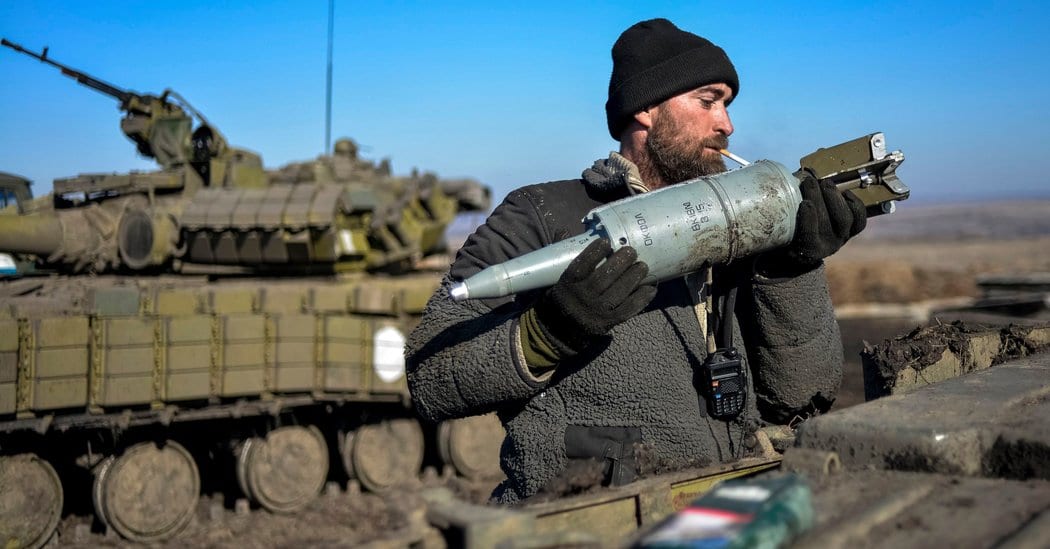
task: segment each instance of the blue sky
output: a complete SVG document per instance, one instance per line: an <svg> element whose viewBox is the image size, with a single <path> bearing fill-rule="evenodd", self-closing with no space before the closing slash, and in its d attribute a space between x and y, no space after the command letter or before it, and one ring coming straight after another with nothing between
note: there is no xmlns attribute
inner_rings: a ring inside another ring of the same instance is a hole
<svg viewBox="0 0 1050 549"><path fill-rule="evenodd" d="M605 2L357 2L335 1L333 137L353 136L368 158L390 157L397 174L417 167L448 176L472 176L491 185L497 198L525 183L573 177L617 145L607 134L603 109L611 66L609 48L622 30L641 19L661 16L724 47L741 76L741 94L730 110L736 129L730 149L747 159L769 158L793 167L808 152L874 131L884 131L890 147L902 149L908 158L899 172L919 202L1050 196L1045 165L1050 112L1050 2ZM259 152L268 168L317 156L323 150L328 1L211 2L0 2L0 35L33 51L49 45L52 58L118 86L144 93L174 88L215 124L232 144ZM120 132L116 102L4 47L0 56L0 169L34 179L38 193L49 191L51 179L82 173L153 169Z"/></svg>

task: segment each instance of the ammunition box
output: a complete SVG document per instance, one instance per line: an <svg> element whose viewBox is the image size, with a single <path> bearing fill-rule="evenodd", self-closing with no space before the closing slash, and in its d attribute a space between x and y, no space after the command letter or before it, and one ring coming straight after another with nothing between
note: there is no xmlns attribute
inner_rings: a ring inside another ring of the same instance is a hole
<svg viewBox="0 0 1050 549"><path fill-rule="evenodd" d="M426 284L421 281L417 284L415 284L408 288L401 290L399 297L400 311L407 313L420 314L436 289L430 284Z"/></svg>
<svg viewBox="0 0 1050 549"><path fill-rule="evenodd" d="M14 352L0 352L0 383L13 382L17 380L18 370L18 355L16 351Z"/></svg>
<svg viewBox="0 0 1050 549"><path fill-rule="evenodd" d="M46 410L86 406L88 399L88 381L87 376L55 379L37 379L34 384L32 408L36 410Z"/></svg>
<svg viewBox="0 0 1050 549"><path fill-rule="evenodd" d="M102 335L101 360L104 376L117 376L150 373L154 368L154 343L160 327L154 317L122 317L116 318L97 319Z"/></svg>
<svg viewBox="0 0 1050 549"><path fill-rule="evenodd" d="M126 376L105 376L101 382L99 390L93 403L104 407L147 404L153 401L153 378L152 373Z"/></svg>
<svg viewBox="0 0 1050 549"><path fill-rule="evenodd" d="M257 395L265 391L264 370L266 366L264 340L266 329L266 317L262 315L229 315L219 317L222 327L222 367L221 396Z"/></svg>
<svg viewBox="0 0 1050 549"><path fill-rule="evenodd" d="M352 296L350 287L341 285L318 286L311 291L311 310L318 313L331 312L345 312L349 310Z"/></svg>
<svg viewBox="0 0 1050 549"><path fill-rule="evenodd" d="M259 395L266 390L261 366L254 368L249 368L233 369L227 368L223 370L221 395L225 397L253 395Z"/></svg>
<svg viewBox="0 0 1050 549"><path fill-rule="evenodd" d="M391 315L395 313L395 301L397 297L395 291L389 287L378 283L365 286L358 286L354 288L352 304L352 310L357 313Z"/></svg>
<svg viewBox="0 0 1050 549"><path fill-rule="evenodd" d="M18 352L19 335L18 322L13 319L0 319L0 415L13 414L17 409Z"/></svg>
<svg viewBox="0 0 1050 549"><path fill-rule="evenodd" d="M165 399L171 401L204 399L210 395L210 382L213 363L218 357L213 355L213 338L217 337L218 324L216 319L208 314L165 318L167 338L165 353L166 370L164 383Z"/></svg>
<svg viewBox="0 0 1050 549"><path fill-rule="evenodd" d="M305 311L306 303L306 288L299 286L291 286L287 287L275 286L266 288L261 291L262 297L262 305L261 310L268 313L284 314L293 313L301 313Z"/></svg>
<svg viewBox="0 0 1050 549"><path fill-rule="evenodd" d="M153 298L153 313L164 316L192 315L201 313L204 309L202 302L202 297L199 290L195 288L157 288Z"/></svg>
<svg viewBox="0 0 1050 549"><path fill-rule="evenodd" d="M90 339L88 317L56 317L32 320L28 323L33 335L32 363L34 388L31 409L41 410L85 406L88 400L89 344Z"/></svg>
<svg viewBox="0 0 1050 549"><path fill-rule="evenodd" d="M0 416L14 414L18 407L18 321L14 319L0 319Z"/></svg>
<svg viewBox="0 0 1050 549"><path fill-rule="evenodd" d="M356 316L324 316L323 323L324 352L323 357L323 389L330 392L359 391L366 389L366 366L371 364L371 323L368 319Z"/></svg>
<svg viewBox="0 0 1050 549"><path fill-rule="evenodd" d="M227 314L250 313L257 312L258 296L258 290L253 288L245 287L240 288L217 288L211 291L209 295L209 312L217 314Z"/></svg>
<svg viewBox="0 0 1050 549"><path fill-rule="evenodd" d="M166 401L174 402L205 399L210 395L211 381L210 372L206 370L201 372L167 372L164 386Z"/></svg>
<svg viewBox="0 0 1050 549"><path fill-rule="evenodd" d="M14 383L8 383L0 382L0 416L14 413L17 408L17 385Z"/></svg>
<svg viewBox="0 0 1050 549"><path fill-rule="evenodd" d="M36 346L40 348L56 348L81 346L86 347L89 340L88 317L52 317L36 319L30 321L34 334Z"/></svg>
<svg viewBox="0 0 1050 549"><path fill-rule="evenodd" d="M314 315L290 315L275 315L275 358L276 368L274 389L279 392L306 391L313 389L315 384L316 354L316 321Z"/></svg>
<svg viewBox="0 0 1050 549"><path fill-rule="evenodd" d="M17 321L12 319L0 319L0 383L14 382L17 378L18 370L18 338L19 334Z"/></svg>
<svg viewBox="0 0 1050 549"><path fill-rule="evenodd" d="M141 306L140 289L132 287L109 287L105 288L96 288L91 290L88 296L89 305L88 312L94 315L103 317L114 316L131 316L139 314Z"/></svg>
<svg viewBox="0 0 1050 549"><path fill-rule="evenodd" d="M98 369L95 373L99 378L92 386L92 404L105 407L123 405L146 404L154 400L154 389L153 378L159 365L160 356L157 352L162 341L161 325L155 317L117 317L95 319L97 330L101 331L101 345L93 351L100 354L95 363Z"/></svg>
<svg viewBox="0 0 1050 549"><path fill-rule="evenodd" d="M8 309L10 318L20 318L33 317L37 318L47 316L59 316L73 312L79 311L79 307L73 306L66 300L56 297L31 296L27 297L21 297L11 303Z"/></svg>

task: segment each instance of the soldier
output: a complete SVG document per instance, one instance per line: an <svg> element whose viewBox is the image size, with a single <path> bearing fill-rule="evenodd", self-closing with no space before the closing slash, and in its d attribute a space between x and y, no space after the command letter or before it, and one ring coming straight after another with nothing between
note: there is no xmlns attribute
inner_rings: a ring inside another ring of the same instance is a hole
<svg viewBox="0 0 1050 549"><path fill-rule="evenodd" d="M496 411L508 433L501 450L501 464L508 478L494 491L493 500L510 504L531 496L559 479L575 463L601 462L607 483L620 484L636 478L642 461L663 467L738 459L754 448L754 430L763 422L783 422L828 410L841 381L842 350L822 262L865 226L865 209L858 199L804 176L795 240L788 247L748 260L652 285L641 283L649 270L630 246L613 252L605 239L586 247L552 288L506 298L455 302L448 297L450 282L583 231L581 220L590 209L608 202L726 169L718 150L726 148L733 129L727 109L740 90L736 69L721 48L660 18L636 23L623 32L612 48L613 67L606 110L609 132L621 147L583 172L582 178L533 185L514 190L465 243L408 344L408 377L415 405L422 416L435 421ZM699 382L708 360L733 347L743 366L744 405L740 413L723 416L713 411L709 386Z"/></svg>

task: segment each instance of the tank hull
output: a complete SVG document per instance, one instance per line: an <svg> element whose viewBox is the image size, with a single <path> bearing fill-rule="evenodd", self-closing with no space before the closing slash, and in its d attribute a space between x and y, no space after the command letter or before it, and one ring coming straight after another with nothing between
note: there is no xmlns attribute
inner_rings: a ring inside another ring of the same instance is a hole
<svg viewBox="0 0 1050 549"><path fill-rule="evenodd" d="M279 278L180 276L27 277L0 285L0 468L24 468L36 462L58 471L54 500L91 500L100 522L130 540L154 542L175 537L188 524L200 493L224 492L274 513L295 513L313 501L329 481L381 492L416 479L425 467L476 478L500 475L496 459L501 427L490 418L457 420L456 424L424 425L414 416L404 375L403 344L444 273L436 271L396 275L351 274L338 276ZM146 487L160 500L180 502L146 513L129 502L128 487L145 479L164 479ZM58 503L39 510L32 539L45 543L55 528ZM26 518L0 515L0 535ZM483 442L457 433L476 431L474 425L490 434ZM50 478L47 468L37 467L38 476Z"/></svg>

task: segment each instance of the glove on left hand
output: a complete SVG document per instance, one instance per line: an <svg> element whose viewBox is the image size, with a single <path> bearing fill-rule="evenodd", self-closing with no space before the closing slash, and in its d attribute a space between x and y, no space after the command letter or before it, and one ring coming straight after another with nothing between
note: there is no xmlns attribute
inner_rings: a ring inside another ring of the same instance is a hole
<svg viewBox="0 0 1050 549"><path fill-rule="evenodd" d="M641 284L649 272L645 262L638 261L634 247L623 246L614 253L607 239L597 239L589 244L568 266L557 283L546 291L531 308L523 313L521 323L523 351L531 367L549 367L564 359L580 353L614 327L641 312L655 296L656 289L654 284Z"/></svg>
<svg viewBox="0 0 1050 549"><path fill-rule="evenodd" d="M867 215L863 202L851 191L839 192L831 182L819 182L808 170L796 174L801 180L800 188L803 199L797 214L795 236L787 247L767 253L760 260L760 273L769 277L796 276L818 266L822 260L839 250L847 241L865 228Z"/></svg>

